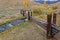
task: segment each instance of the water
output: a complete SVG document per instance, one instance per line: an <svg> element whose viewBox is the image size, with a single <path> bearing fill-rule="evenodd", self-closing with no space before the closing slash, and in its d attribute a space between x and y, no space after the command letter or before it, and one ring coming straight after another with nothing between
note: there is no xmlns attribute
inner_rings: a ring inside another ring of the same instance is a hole
<svg viewBox="0 0 60 40"><path fill-rule="evenodd" d="M0 33L4 32L5 31L12 27L14 27L19 24L21 24L25 22L25 19L19 19L21 20L16 20L9 23L7 23L3 25L0 26Z"/></svg>
<svg viewBox="0 0 60 40"><path fill-rule="evenodd" d="M46 2L47 4L51 4L55 3L60 2L60 0L54 1L49 1L47 0ZM42 0L33 0L36 2L42 3L43 5L44 1Z"/></svg>

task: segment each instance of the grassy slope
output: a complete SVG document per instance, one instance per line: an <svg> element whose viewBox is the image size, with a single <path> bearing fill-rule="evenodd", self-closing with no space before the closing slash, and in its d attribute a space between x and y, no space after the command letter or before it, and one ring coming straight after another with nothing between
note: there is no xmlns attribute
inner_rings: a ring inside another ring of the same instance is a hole
<svg viewBox="0 0 60 40"><path fill-rule="evenodd" d="M14 6L13 4L13 6L7 5L0 5L0 25L9 21L22 18L23 17L19 12L18 6Z"/></svg>
<svg viewBox="0 0 60 40"><path fill-rule="evenodd" d="M21 18L21 14L19 12L19 8L23 5L23 1L25 0L17 0L19 1L15 0L7 0L3 1L5 0L0 0L0 24L6 23L8 21L13 20L17 18ZM35 5L33 4L36 4L32 2L31 4ZM18 3L17 4L17 2L18 2Z"/></svg>

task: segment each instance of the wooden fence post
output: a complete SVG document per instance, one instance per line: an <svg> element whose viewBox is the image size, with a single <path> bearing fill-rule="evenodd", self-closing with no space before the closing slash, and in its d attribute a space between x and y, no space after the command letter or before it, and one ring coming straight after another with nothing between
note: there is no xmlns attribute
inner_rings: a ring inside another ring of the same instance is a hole
<svg viewBox="0 0 60 40"><path fill-rule="evenodd" d="M21 15L23 12L21 9L20 11Z"/></svg>
<svg viewBox="0 0 60 40"><path fill-rule="evenodd" d="M52 14L48 14L47 17L47 38L51 38L52 34L52 26L51 26Z"/></svg>
<svg viewBox="0 0 60 40"><path fill-rule="evenodd" d="M32 21L32 10L30 13L30 21Z"/></svg>
<svg viewBox="0 0 60 40"><path fill-rule="evenodd" d="M28 20L31 21L32 16L32 12L30 11L28 11Z"/></svg>
<svg viewBox="0 0 60 40"><path fill-rule="evenodd" d="M54 13L53 16L53 24L56 24L56 15L58 14Z"/></svg>
<svg viewBox="0 0 60 40"><path fill-rule="evenodd" d="M28 10L28 20L30 20L30 12Z"/></svg>
<svg viewBox="0 0 60 40"><path fill-rule="evenodd" d="M31 17L32 15L32 10L31 12Z"/></svg>
<svg viewBox="0 0 60 40"><path fill-rule="evenodd" d="M23 10L23 17L25 13L25 10Z"/></svg>

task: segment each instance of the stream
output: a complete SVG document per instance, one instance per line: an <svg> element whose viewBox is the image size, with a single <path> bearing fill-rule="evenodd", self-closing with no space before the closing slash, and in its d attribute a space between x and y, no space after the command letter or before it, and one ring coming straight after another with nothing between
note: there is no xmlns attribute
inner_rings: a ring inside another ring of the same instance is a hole
<svg viewBox="0 0 60 40"><path fill-rule="evenodd" d="M1 33L11 28L12 27L14 27L19 24L23 24L25 22L25 18L21 19L20 19L12 21L8 23L4 24L0 26L0 33Z"/></svg>
<svg viewBox="0 0 60 40"><path fill-rule="evenodd" d="M59 2L60 2L60 0L45 0L48 5L49 4L53 4ZM35 2L42 3L43 5L44 1L44 0L34 0Z"/></svg>

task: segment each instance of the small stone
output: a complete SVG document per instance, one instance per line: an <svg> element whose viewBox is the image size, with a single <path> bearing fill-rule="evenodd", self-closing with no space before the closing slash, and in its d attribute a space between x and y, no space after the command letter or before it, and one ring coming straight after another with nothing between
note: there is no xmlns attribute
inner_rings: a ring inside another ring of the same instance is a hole
<svg viewBox="0 0 60 40"><path fill-rule="evenodd" d="M28 21L28 19L25 19L25 21Z"/></svg>

